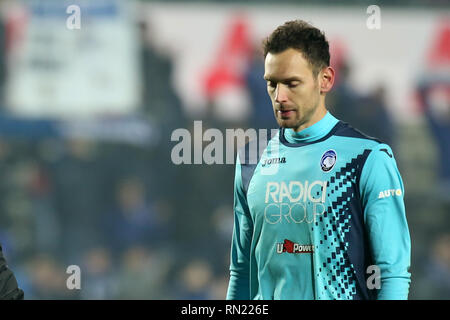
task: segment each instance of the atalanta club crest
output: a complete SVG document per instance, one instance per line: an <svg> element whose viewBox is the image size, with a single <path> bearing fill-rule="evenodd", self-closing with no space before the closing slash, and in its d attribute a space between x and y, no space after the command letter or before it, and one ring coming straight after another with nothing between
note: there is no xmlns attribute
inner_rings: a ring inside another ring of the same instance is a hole
<svg viewBox="0 0 450 320"><path fill-rule="evenodd" d="M321 169L325 172L327 172L331 170L334 166L337 160L337 156L335 151L333 150L329 150L325 152L321 158L320 163Z"/></svg>

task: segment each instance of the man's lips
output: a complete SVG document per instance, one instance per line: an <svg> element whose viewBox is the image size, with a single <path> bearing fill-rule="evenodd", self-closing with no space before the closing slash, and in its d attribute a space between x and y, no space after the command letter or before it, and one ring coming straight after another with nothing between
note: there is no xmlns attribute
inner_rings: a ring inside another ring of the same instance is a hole
<svg viewBox="0 0 450 320"><path fill-rule="evenodd" d="M293 113L294 115L295 110L293 109L285 109L281 110L281 109L277 111L278 115L279 115L283 118L290 117Z"/></svg>

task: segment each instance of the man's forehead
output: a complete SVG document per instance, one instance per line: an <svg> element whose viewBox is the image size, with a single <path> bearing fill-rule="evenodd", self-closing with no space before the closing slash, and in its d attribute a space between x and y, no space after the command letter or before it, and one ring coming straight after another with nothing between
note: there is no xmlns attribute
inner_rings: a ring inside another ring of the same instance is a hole
<svg viewBox="0 0 450 320"><path fill-rule="evenodd" d="M291 78L300 77L304 77L312 73L312 68L308 61L304 58L302 53L298 50L289 48L279 53L268 53L265 59L265 71L264 78L267 80L285 80Z"/></svg>

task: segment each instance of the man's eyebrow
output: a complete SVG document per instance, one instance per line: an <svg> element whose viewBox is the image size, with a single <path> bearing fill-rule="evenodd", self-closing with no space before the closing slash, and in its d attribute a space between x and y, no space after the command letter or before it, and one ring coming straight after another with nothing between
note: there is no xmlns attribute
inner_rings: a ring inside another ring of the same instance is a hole
<svg viewBox="0 0 450 320"><path fill-rule="evenodd" d="M302 81L302 78L295 76L293 77L291 77L283 80L283 82L287 82L298 81Z"/></svg>
<svg viewBox="0 0 450 320"><path fill-rule="evenodd" d="M298 81L302 81L302 78L295 76L280 80L273 78L264 76L264 78L266 81L281 82L285 83L286 82Z"/></svg>

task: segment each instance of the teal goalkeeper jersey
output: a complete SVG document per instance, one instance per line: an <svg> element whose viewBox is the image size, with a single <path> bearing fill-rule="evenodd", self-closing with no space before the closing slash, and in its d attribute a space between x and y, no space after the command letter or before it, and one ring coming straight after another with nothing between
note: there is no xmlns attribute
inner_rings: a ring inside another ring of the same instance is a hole
<svg viewBox="0 0 450 320"><path fill-rule="evenodd" d="M392 150L388 145L369 137L327 113L324 118L310 127L297 133L290 129L280 128L277 134L258 152L259 156L252 161L249 145L238 153L236 165L234 196L234 228L231 251L230 280L226 299L407 299L410 281L410 239L403 198L404 188Z"/></svg>

